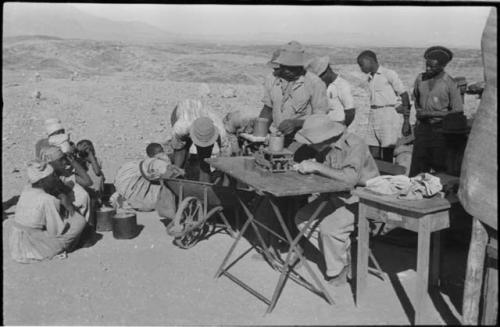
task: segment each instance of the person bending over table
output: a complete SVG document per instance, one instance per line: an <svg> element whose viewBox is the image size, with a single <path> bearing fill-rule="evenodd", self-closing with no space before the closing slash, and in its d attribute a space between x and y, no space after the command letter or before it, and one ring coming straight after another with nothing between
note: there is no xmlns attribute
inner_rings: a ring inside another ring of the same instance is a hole
<svg viewBox="0 0 500 327"><path fill-rule="evenodd" d="M241 155L243 145L239 137L241 133L253 134L256 119L258 118L251 113L246 112L242 110L237 110L228 113L224 116L223 121L224 127L227 134L229 144L230 142L231 152L231 156Z"/></svg>
<svg viewBox="0 0 500 327"><path fill-rule="evenodd" d="M203 160L211 157L214 145L217 141L220 155L230 156L230 149L227 134L221 119L208 107L198 100L190 100L188 99L180 102L174 109L171 116L172 134L172 139L171 143L174 150L174 164L178 167L184 169L189 155L189 150L193 142L196 147L199 164L199 180L203 182L210 182L210 165Z"/></svg>
<svg viewBox="0 0 500 327"><path fill-rule="evenodd" d="M301 44L295 41L291 41L283 46L277 53L277 58L272 60L271 64L278 65L273 67L274 71L272 77L266 79L264 86L264 96L262 100L264 104L259 117L266 118L271 122L270 131L275 132L279 131L285 135L285 146L294 152L300 146L297 144L290 146L293 142L293 136L298 129L300 129L306 117L314 113L327 113L328 109L328 103L326 95L326 87L319 77L305 70L304 65L306 64L305 59L304 49Z"/></svg>
<svg viewBox="0 0 500 327"><path fill-rule="evenodd" d="M324 160L317 161L313 159L301 161L298 168L301 174L315 173L349 185L353 188L358 185L364 185L366 181L379 175L379 171L366 143L358 136L347 131L344 124L327 119L327 115L310 115L305 121L302 129L296 133L295 138L298 142L308 145L321 154ZM306 231L305 236L310 238L320 250L324 257L326 265L326 280L335 285L345 284L347 274L350 269L350 259L348 254L350 246L350 234L354 229L354 222L357 209L358 198L346 191L328 194L330 200L309 230ZM301 230L308 219L313 213L321 202L321 198L317 198L298 211L294 221Z"/></svg>
<svg viewBox="0 0 500 327"><path fill-rule="evenodd" d="M34 262L52 258L67 251L74 249L86 225L85 218L76 211L71 202L71 197L60 191L60 182L51 165L38 160L34 160L27 163L27 172L29 183L23 190L18 201L9 242L12 259L18 262L25 263Z"/></svg>

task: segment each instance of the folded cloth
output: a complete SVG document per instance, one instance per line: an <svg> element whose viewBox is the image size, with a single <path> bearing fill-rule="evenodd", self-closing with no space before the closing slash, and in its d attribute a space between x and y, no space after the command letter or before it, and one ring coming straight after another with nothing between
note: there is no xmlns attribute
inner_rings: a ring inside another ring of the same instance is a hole
<svg viewBox="0 0 500 327"><path fill-rule="evenodd" d="M387 195L391 195L403 193L411 186L410 178L404 175L381 175L368 180L366 183L366 188L376 193Z"/></svg>
<svg viewBox="0 0 500 327"><path fill-rule="evenodd" d="M417 200L422 199L426 197L431 197L440 192L443 188L441 183L440 178L427 173L422 173L410 179L411 181L411 185L405 193L398 196L398 198L410 200Z"/></svg>

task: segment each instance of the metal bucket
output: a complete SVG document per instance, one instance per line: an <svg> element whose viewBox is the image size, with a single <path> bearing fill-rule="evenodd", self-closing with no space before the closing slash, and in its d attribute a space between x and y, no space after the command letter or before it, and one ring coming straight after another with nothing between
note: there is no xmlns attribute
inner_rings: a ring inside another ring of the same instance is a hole
<svg viewBox="0 0 500 327"><path fill-rule="evenodd" d="M280 135L281 136L271 135L270 135L269 139L269 143L268 147L269 151L274 152L279 152L283 150L284 148L284 136Z"/></svg>
<svg viewBox="0 0 500 327"><path fill-rule="evenodd" d="M112 219L116 212L113 208L109 207L101 207L96 210L96 231L99 232L111 231L112 229Z"/></svg>
<svg viewBox="0 0 500 327"><path fill-rule="evenodd" d="M257 118L255 122L254 131L253 135L256 136L260 137L264 137L267 136L268 132L269 124L269 120L266 118Z"/></svg>
<svg viewBox="0 0 500 327"><path fill-rule="evenodd" d="M134 238L137 234L138 226L137 228L136 214L133 212L117 212L114 216L112 220L113 230L113 237L116 239L129 239Z"/></svg>

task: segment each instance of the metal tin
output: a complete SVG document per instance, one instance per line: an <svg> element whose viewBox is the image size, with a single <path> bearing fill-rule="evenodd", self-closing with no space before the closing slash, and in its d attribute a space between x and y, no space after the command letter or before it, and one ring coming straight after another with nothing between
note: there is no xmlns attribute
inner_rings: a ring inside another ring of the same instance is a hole
<svg viewBox="0 0 500 327"><path fill-rule="evenodd" d="M109 207L102 207L96 210L96 231L100 232L111 231L112 229L112 219L116 212L113 208Z"/></svg>
<svg viewBox="0 0 500 327"><path fill-rule="evenodd" d="M267 136L268 132L269 124L269 120L266 118L260 118L260 117L256 119L254 129L253 136L263 137Z"/></svg>
<svg viewBox="0 0 500 327"><path fill-rule="evenodd" d="M113 230L113 237L116 239L130 239L136 236L137 232L137 227L136 214L133 212L117 212L114 216L112 220Z"/></svg>
<svg viewBox="0 0 500 327"><path fill-rule="evenodd" d="M269 139L269 143L268 147L269 151L274 152L279 152L283 150L284 148L284 136L280 135L281 136L271 135L270 135Z"/></svg>

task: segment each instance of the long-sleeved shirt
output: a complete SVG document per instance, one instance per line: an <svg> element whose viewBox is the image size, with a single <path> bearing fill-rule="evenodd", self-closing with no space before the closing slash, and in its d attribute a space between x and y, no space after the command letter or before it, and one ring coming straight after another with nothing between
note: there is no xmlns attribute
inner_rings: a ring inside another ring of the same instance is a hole
<svg viewBox="0 0 500 327"><path fill-rule="evenodd" d="M273 109L272 110L273 121L272 124L276 129L282 121L288 119L293 119L304 118L308 115L320 113L326 114L328 111L328 103L326 95L326 87L319 77L307 71L306 74L300 77L295 81L289 82L277 77L267 78L264 84L264 96L262 100L263 104Z"/></svg>
<svg viewBox="0 0 500 327"><path fill-rule="evenodd" d="M463 104L459 89L455 81L445 72L424 81L421 74L419 74L415 82L414 92L415 100L415 107L417 114L420 112L445 112L453 110L455 112L463 111ZM442 121L442 117L433 117L428 119L432 123Z"/></svg>

